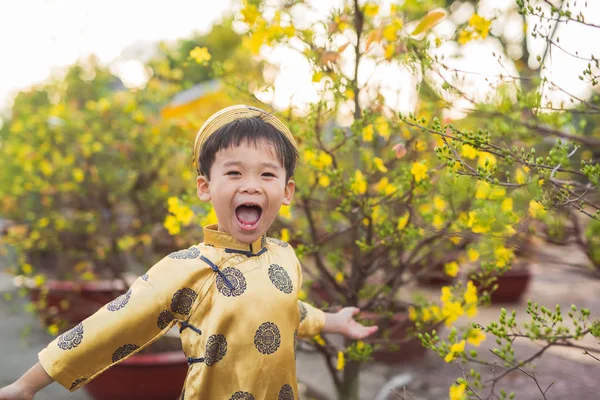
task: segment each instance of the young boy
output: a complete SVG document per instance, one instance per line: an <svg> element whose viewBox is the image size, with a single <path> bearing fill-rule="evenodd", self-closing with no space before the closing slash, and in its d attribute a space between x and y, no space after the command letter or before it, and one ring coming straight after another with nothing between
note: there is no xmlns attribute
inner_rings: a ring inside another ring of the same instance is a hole
<svg viewBox="0 0 600 400"><path fill-rule="evenodd" d="M32 399L35 393L55 380L71 392L78 389L106 369L147 346L178 324L184 351L188 358L189 367L181 398L219 400L283 400L298 399L296 378L295 343L297 337L312 337L322 332L339 333L353 339L363 338L375 332L378 328L362 326L351 318L360 310L349 306L336 313L325 313L297 299L302 283L302 270L293 250L287 243L264 236L283 206L290 204L295 190L293 175L298 154L294 138L285 125L274 116L257 108L239 105L221 110L208 119L197 135L194 147L194 158L198 169L197 194L202 201L211 201L218 218L218 225L204 227L204 243L168 255L136 281L126 293L109 303L92 316L59 337L39 353L39 362L14 383L0 390L0 400Z"/></svg>

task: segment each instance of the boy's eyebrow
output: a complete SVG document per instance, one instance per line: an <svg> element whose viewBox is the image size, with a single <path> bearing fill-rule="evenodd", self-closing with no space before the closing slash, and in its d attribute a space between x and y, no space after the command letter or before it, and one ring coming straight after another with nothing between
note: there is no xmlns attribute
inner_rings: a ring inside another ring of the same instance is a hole
<svg viewBox="0 0 600 400"><path fill-rule="evenodd" d="M236 166L241 166L243 163L241 161L237 161L231 160L233 161L228 161L223 164L223 167ZM276 164L269 162L263 162L260 164L264 167L268 167L274 169L280 169L281 167L277 164Z"/></svg>

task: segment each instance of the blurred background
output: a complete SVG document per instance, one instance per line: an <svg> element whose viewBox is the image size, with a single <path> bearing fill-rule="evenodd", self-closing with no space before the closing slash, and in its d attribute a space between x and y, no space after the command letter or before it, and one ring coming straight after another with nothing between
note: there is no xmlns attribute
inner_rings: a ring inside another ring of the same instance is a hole
<svg viewBox="0 0 600 400"><path fill-rule="evenodd" d="M481 399L596 398L600 361L600 119L599 66L600 1L526 0L401 0L395 1L301 0L81 2L32 0L0 3L0 52L4 55L0 75L0 297L1 337L0 387L12 382L37 360L37 354L47 343L126 291L128 286L165 255L202 241L201 227L217 220L211 207L196 200L192 145L197 131L207 117L227 105L245 103L273 112L288 124L300 146L300 164L295 179L299 190L291 207L284 207L268 235L292 244L302 262L305 276L301 298L326 310L358 305L362 323L380 325L378 336L354 343L330 334L297 343L300 399ZM71 394L54 383L35 399L177 399L187 367L176 329L156 344L126 360Z"/></svg>

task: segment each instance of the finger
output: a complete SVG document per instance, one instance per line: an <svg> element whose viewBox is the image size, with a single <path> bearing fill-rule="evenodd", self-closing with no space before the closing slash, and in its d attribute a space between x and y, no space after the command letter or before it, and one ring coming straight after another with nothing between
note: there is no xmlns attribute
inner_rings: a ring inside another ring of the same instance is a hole
<svg viewBox="0 0 600 400"><path fill-rule="evenodd" d="M351 307L352 311L352 316L354 316L358 314L359 312L360 314L360 309L356 307Z"/></svg>

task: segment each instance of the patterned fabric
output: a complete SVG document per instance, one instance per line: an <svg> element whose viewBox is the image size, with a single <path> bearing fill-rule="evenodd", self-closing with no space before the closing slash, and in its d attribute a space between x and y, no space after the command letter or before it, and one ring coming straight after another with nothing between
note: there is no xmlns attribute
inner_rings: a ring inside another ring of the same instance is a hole
<svg viewBox="0 0 600 400"><path fill-rule="evenodd" d="M140 347L134 344L127 344L120 347L113 353L112 358L113 363L123 359L132 353Z"/></svg>
<svg viewBox="0 0 600 400"><path fill-rule="evenodd" d="M254 342L256 347L260 353L265 354L271 354L278 350L281 343L281 337L280 332L278 328L274 323L270 322L264 322L258 329L255 335Z"/></svg>
<svg viewBox="0 0 600 400"><path fill-rule="evenodd" d="M126 293L118 297L109 303L107 305L107 309L110 311L115 311L119 310L124 307L129 301L132 291L130 288Z"/></svg>
<svg viewBox="0 0 600 400"><path fill-rule="evenodd" d="M143 274L141 277L142 280L147 281L148 281L148 274L146 273L147 274Z"/></svg>
<svg viewBox="0 0 600 400"><path fill-rule="evenodd" d="M83 340L83 335L84 331L82 323L80 323L70 330L59 337L57 343L58 347L64 350L70 350L75 348L81 344Z"/></svg>
<svg viewBox="0 0 600 400"><path fill-rule="evenodd" d="M200 256L200 252L198 248L196 247L190 247L192 248L182 250L175 252L171 253L168 257L175 259L192 259L196 258Z"/></svg>
<svg viewBox="0 0 600 400"><path fill-rule="evenodd" d="M324 323L324 313L306 303L299 303L298 290L302 285L301 268L291 246L269 245L268 250L251 257L228 253L226 249L236 248L242 251L246 245L221 232L207 235L214 247L199 244L174 257L166 256L147 271L152 280L136 279L125 295L119 297L74 328L64 333L38 354L40 363L52 378L68 390L78 390L90 381L91 377L134 354L169 331L169 327L177 322L186 359L192 360L187 367L187 377L180 393L182 398L226 400L297 399L296 365L294 361L296 338L309 338L319 334ZM216 270L200 259L201 255L209 259L232 285L230 289ZM251 246L258 249L263 239L258 238Z"/></svg>
<svg viewBox="0 0 600 400"><path fill-rule="evenodd" d="M241 272L237 268L229 267L222 271L225 276L233 286L235 290L231 290L225 283L224 279L220 276L218 276L216 282L217 288L222 295L229 297L234 297L242 295L245 291L247 287L246 280Z"/></svg>
<svg viewBox="0 0 600 400"><path fill-rule="evenodd" d="M293 289L293 285L291 280L288 274L285 269L280 266L276 264L272 264L269 268L269 277L274 285L281 291L287 294L292 293Z"/></svg>
<svg viewBox="0 0 600 400"><path fill-rule="evenodd" d="M171 303L171 312L187 315L191 310L192 305L197 297L197 293L193 290L189 288L186 288L179 290L173 295Z"/></svg>
<svg viewBox="0 0 600 400"><path fill-rule="evenodd" d="M268 241L274 244L276 244L282 247L288 247L289 245L288 243L276 238L268 238Z"/></svg>

